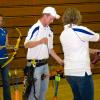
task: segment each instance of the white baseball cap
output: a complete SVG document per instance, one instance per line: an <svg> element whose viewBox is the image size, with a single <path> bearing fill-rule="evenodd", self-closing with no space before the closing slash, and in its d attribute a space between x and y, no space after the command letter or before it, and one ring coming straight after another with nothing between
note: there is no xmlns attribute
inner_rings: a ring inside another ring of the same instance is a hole
<svg viewBox="0 0 100 100"><path fill-rule="evenodd" d="M60 15L58 15L55 8L51 7L45 7L43 10L42 14L43 12L43 14L48 13L57 19L61 18L60 17Z"/></svg>

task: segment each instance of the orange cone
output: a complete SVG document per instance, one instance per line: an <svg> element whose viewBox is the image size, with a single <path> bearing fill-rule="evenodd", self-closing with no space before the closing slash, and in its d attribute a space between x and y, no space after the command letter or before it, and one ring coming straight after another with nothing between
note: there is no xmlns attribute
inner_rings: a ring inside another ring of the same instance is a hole
<svg viewBox="0 0 100 100"><path fill-rule="evenodd" d="M19 96L20 96L19 92L16 88L15 92L15 96L14 100L20 100Z"/></svg>
<svg viewBox="0 0 100 100"><path fill-rule="evenodd" d="M56 95L54 98L54 100L58 100Z"/></svg>

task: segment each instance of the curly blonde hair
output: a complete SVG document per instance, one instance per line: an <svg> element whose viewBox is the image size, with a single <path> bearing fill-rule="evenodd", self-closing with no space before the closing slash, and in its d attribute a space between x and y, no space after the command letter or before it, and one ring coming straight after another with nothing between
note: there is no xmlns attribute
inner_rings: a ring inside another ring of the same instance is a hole
<svg viewBox="0 0 100 100"><path fill-rule="evenodd" d="M62 20L64 25L69 24L80 24L82 19L82 17L80 13L80 11L75 8L69 8L67 11L66 9L63 15Z"/></svg>

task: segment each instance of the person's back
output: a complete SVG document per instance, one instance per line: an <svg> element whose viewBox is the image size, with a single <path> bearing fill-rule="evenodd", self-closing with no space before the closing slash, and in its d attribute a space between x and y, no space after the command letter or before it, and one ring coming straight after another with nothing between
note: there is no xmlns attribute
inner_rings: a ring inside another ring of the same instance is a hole
<svg viewBox="0 0 100 100"><path fill-rule="evenodd" d="M61 34L60 39L64 53L64 57L65 67L64 66L65 71L64 71L66 76L67 75L84 76L85 72L88 72L88 74L91 74L90 65L89 48L89 41L98 41L99 37L100 36L86 27L78 25L81 20L81 16L79 12L80 11L76 11L78 10L71 8L73 9L69 9L67 13L66 11L63 19L64 21L65 26L64 24L64 30Z"/></svg>
<svg viewBox="0 0 100 100"><path fill-rule="evenodd" d="M93 89L93 83L91 70L90 65L89 48L89 42L92 41L98 41L99 39L99 34L98 34L83 26L79 26L80 20L81 22L81 17L80 13L77 9L73 8L69 8L67 12L66 10L63 17L64 29L64 30L61 34L60 39L62 46L64 54L64 71L65 77L72 89L73 94L74 98L73 100L93 100L93 94L94 96Z"/></svg>
<svg viewBox="0 0 100 100"><path fill-rule="evenodd" d="M89 54L89 48L88 48L89 46L88 41L83 41L80 37L80 35L77 35L79 34L72 29L77 28L83 29L86 28L82 26L78 26L73 24L71 28L69 24L67 25L65 25L64 30L61 35L60 38L61 41L63 46L64 56L65 60L63 60L67 63L64 63L68 65L66 65L68 69L69 68L71 67L69 66L74 66L74 68L78 68L79 69L83 67L90 66L89 63L90 63ZM78 33L81 34L85 34L83 33Z"/></svg>

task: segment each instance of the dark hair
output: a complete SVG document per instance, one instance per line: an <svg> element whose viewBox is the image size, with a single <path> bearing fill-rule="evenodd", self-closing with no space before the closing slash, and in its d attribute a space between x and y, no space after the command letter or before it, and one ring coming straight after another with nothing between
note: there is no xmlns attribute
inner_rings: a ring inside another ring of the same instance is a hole
<svg viewBox="0 0 100 100"><path fill-rule="evenodd" d="M82 19L82 17L80 13L80 11L75 8L69 8L67 11L66 9L63 15L62 20L64 25L69 24L80 24Z"/></svg>

